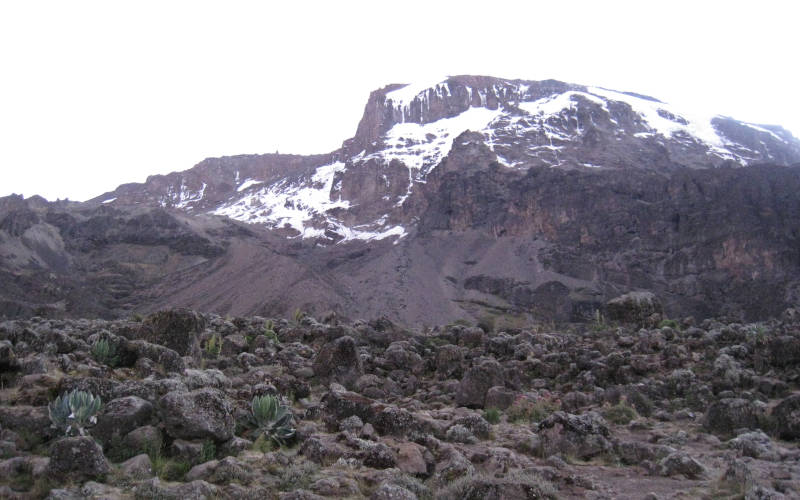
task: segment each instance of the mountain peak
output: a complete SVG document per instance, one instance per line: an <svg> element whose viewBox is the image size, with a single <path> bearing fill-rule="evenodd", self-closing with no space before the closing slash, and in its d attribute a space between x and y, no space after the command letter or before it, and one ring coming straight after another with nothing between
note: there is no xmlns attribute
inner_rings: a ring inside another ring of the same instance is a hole
<svg viewBox="0 0 800 500"><path fill-rule="evenodd" d="M249 155L205 160L187 172L152 177L143 185L127 185L94 200L109 203L140 203L150 201L191 212L206 212L273 228L290 237L314 238L330 242L401 237L409 232L422 206L410 201L434 169L448 156L457 137L469 130L489 149L473 160L485 166L493 162L522 173L530 168L657 170L666 174L678 168L711 168L725 165L744 166L760 163L787 165L800 162L800 142L781 127L754 125L726 117L691 113L649 96L550 80L538 81L512 80L487 76L460 75L434 78L407 84L392 84L371 93L354 137L345 141L341 149L328 154L309 157L286 155Z"/></svg>

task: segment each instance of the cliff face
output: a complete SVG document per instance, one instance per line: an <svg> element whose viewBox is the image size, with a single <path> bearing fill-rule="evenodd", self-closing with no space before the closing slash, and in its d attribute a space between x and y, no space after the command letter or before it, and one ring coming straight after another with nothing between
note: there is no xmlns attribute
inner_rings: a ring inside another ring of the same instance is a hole
<svg viewBox="0 0 800 500"><path fill-rule="evenodd" d="M631 290L649 289L661 296L668 314L738 315L753 319L773 315L798 300L798 263L800 142L780 127L750 124L729 118L688 114L650 97L552 81L536 82L462 75L419 85L390 85L371 94L354 137L328 155L248 155L205 160L188 171L150 177L144 184L127 184L82 205L12 197L0 200L0 274L4 314L98 314L109 316L176 305L234 314L289 314L298 307L319 312L332 309L349 318L389 315L408 323L439 323L489 314L530 315L564 321L587 319L609 299Z"/></svg>

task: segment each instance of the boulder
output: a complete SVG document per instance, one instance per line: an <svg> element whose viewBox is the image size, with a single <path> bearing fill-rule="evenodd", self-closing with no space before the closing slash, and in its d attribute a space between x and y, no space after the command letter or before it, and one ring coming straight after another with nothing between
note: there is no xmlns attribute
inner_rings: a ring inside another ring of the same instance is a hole
<svg viewBox="0 0 800 500"><path fill-rule="evenodd" d="M707 469L699 462L684 452L677 451L664 458L658 463L660 476L668 476L682 475L689 479L701 479L707 477Z"/></svg>
<svg viewBox="0 0 800 500"><path fill-rule="evenodd" d="M15 354L10 341L2 340L0 343L0 373L13 371L17 371L20 367L19 362Z"/></svg>
<svg viewBox="0 0 800 500"><path fill-rule="evenodd" d="M482 363L467 370L458 387L456 392L455 399L457 405L473 408L483 408L485 404L486 395L489 389L494 386L503 385L504 381L501 367L498 362L491 360Z"/></svg>
<svg viewBox="0 0 800 500"><path fill-rule="evenodd" d="M366 449L363 454L363 462L365 466L377 469L385 469L395 467L396 463L396 457L393 451L386 444L380 443L371 443Z"/></svg>
<svg viewBox="0 0 800 500"><path fill-rule="evenodd" d="M349 336L343 336L323 345L314 360L312 365L315 375L324 379L338 382L349 389L353 388L356 381L364 372L362 362L354 339Z"/></svg>
<svg viewBox="0 0 800 500"><path fill-rule="evenodd" d="M742 434L731 440L727 444L729 448L739 450L742 456L756 458L769 461L776 461L780 460L780 453L777 447L767 435L760 431L756 431Z"/></svg>
<svg viewBox="0 0 800 500"><path fill-rule="evenodd" d="M247 484L252 481L254 475L251 467L233 457L227 457L221 460L213 460L193 467L186 475L185 480L190 482L200 480L215 484L227 484L233 481L244 484Z"/></svg>
<svg viewBox="0 0 800 500"><path fill-rule="evenodd" d="M185 372L184 382L189 390L193 390L205 388L229 389L231 386L231 382L220 370L214 369L199 370L195 369L187 369Z"/></svg>
<svg viewBox="0 0 800 500"><path fill-rule="evenodd" d="M418 497L412 492L398 485L389 483L382 483L374 492L370 497L370 500L418 500Z"/></svg>
<svg viewBox="0 0 800 500"><path fill-rule="evenodd" d="M764 414L763 408L751 401L739 398L724 398L711 404L706 412L703 423L704 428L708 431L715 434L725 436L731 435L738 429L757 429L762 425Z"/></svg>
<svg viewBox="0 0 800 500"><path fill-rule="evenodd" d="M221 353L222 356L233 357L243 352L247 351L248 345L246 337L240 334L232 334L234 335L229 335L223 338L222 342Z"/></svg>
<svg viewBox="0 0 800 500"><path fill-rule="evenodd" d="M120 464L120 471L129 478L136 480L146 479L152 477L153 477L153 469L150 457L146 454L139 454Z"/></svg>
<svg viewBox="0 0 800 500"><path fill-rule="evenodd" d="M149 423L153 414L153 405L147 401L137 396L129 396L115 399L106 404L98 418L98 423L91 429L91 434L99 440L104 446L108 446L113 440L122 438L130 432Z"/></svg>
<svg viewBox="0 0 800 500"><path fill-rule="evenodd" d="M438 348L436 356L436 371L439 376L444 379L462 376L463 371L462 362L463 364L466 349L464 347L448 344Z"/></svg>
<svg viewBox="0 0 800 500"><path fill-rule="evenodd" d="M315 435L303 441L300 451L307 459L323 466L328 466L347 454L347 450L332 437L321 435Z"/></svg>
<svg viewBox="0 0 800 500"><path fill-rule="evenodd" d="M107 474L111 472L111 466L103 454L102 448L90 437L86 436L59 439L53 444L50 450L50 460L47 473L58 479L80 482L90 480L103 480Z"/></svg>
<svg viewBox="0 0 800 500"><path fill-rule="evenodd" d="M637 292L630 292L615 298L606 303L606 313L609 320L624 323L632 323L639 324L646 323L649 317L654 314L662 312L662 307L660 302L653 293L646 291L639 291Z"/></svg>
<svg viewBox="0 0 800 500"><path fill-rule="evenodd" d="M438 452L438 459L435 467L434 482L439 483L448 483L464 476L472 476L475 472L475 468L467 458L453 446L449 445L442 446Z"/></svg>
<svg viewBox="0 0 800 500"><path fill-rule="evenodd" d="M185 368L184 360L178 352L168 347L142 340L131 341L126 345L134 352L137 358L136 365L139 369L145 369L143 358L149 359L163 367L166 372L171 373L182 373Z"/></svg>
<svg viewBox="0 0 800 500"><path fill-rule="evenodd" d="M768 345L769 361L772 366L781 368L800 365L800 338L793 336L778 336L770 340Z"/></svg>
<svg viewBox="0 0 800 500"><path fill-rule="evenodd" d="M775 431L781 439L792 440L800 440L800 394L796 394L785 399L774 408L771 414Z"/></svg>
<svg viewBox="0 0 800 500"><path fill-rule="evenodd" d="M425 458L426 449L421 445L411 442L401 442L396 446L397 456L397 467L403 472L410 475L421 476L427 476L429 471L428 469L429 465Z"/></svg>
<svg viewBox="0 0 800 500"><path fill-rule="evenodd" d="M496 386L489 388L486 394L485 403L485 408L495 408L500 410L504 410L512 405L516 397L515 391L506 388L502 386Z"/></svg>
<svg viewBox="0 0 800 500"><path fill-rule="evenodd" d="M481 439L487 439L490 437L491 425L480 415L476 413L471 413L471 414L455 419L453 424L462 425L468 429L472 434Z"/></svg>
<svg viewBox="0 0 800 500"><path fill-rule="evenodd" d="M226 441L232 437L235 423L231 404L221 391L214 389L202 389L185 393L176 391L165 394L159 401L162 419L167 433L175 438L186 439L212 439L218 442Z"/></svg>
<svg viewBox="0 0 800 500"><path fill-rule="evenodd" d="M570 414L562 411L557 411L539 423L540 436L545 456L557 453L574 456L586 460L611 451L614 447L609 440L610 432L607 423L599 413L592 411L579 415Z"/></svg>
<svg viewBox="0 0 800 500"><path fill-rule="evenodd" d="M160 311L150 315L141 323L140 338L165 347L177 352L182 356L193 354L195 350L199 348L198 336L205 328L206 323L204 317L198 313L187 309L174 309Z"/></svg>
<svg viewBox="0 0 800 500"><path fill-rule="evenodd" d="M46 438L51 437L55 435L55 431L51 426L48 410L46 406L8 406L0 405L0 429L9 429L18 433L23 433L40 436Z"/></svg>
<svg viewBox="0 0 800 500"><path fill-rule="evenodd" d="M134 453L140 453L153 454L161 451L163 441L161 431L156 427L148 425L130 431L123 439L123 446L128 450Z"/></svg>

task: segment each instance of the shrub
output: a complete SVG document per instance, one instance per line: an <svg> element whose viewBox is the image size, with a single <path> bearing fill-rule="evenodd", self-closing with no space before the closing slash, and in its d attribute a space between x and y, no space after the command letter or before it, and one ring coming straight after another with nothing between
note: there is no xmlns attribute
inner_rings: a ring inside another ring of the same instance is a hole
<svg viewBox="0 0 800 500"><path fill-rule="evenodd" d="M257 451L263 453L268 453L274 451L277 445L264 434L262 432L258 437L253 443L251 447L252 451Z"/></svg>
<svg viewBox="0 0 800 500"><path fill-rule="evenodd" d="M501 477L485 473L476 473L460 477L437 491L436 498L443 500L455 500L484 498L487 493L496 493L503 490L505 486L518 486L521 491L525 493L526 498L557 499L555 486L551 483L535 473L523 471L512 471Z"/></svg>
<svg viewBox="0 0 800 500"><path fill-rule="evenodd" d="M293 491L299 489L305 489L312 483L315 476L319 470L319 466L311 462L304 461L302 462L293 464L281 468L277 488L280 491Z"/></svg>
<svg viewBox="0 0 800 500"><path fill-rule="evenodd" d="M478 319L477 323L477 327L481 328L487 334L491 333L495 331L496 321L496 317L490 314L486 314Z"/></svg>
<svg viewBox="0 0 800 500"><path fill-rule="evenodd" d="M113 368L117 366L119 361L117 354L117 347L106 339L99 339L92 345L91 352L92 357L98 362Z"/></svg>
<svg viewBox="0 0 800 500"><path fill-rule="evenodd" d="M216 447L215 443L211 440L208 439L203 442L202 447L201 456L203 462L207 462L215 459L216 455Z"/></svg>
<svg viewBox="0 0 800 500"><path fill-rule="evenodd" d="M54 427L62 431L68 436L75 432L81 436L86 435L85 428L98 422L96 416L102 405L100 397L95 397L90 393L82 391L74 390L72 392L61 395L48 405L48 411L50 419Z"/></svg>
<svg viewBox="0 0 800 500"><path fill-rule="evenodd" d="M153 473L161 479L167 481L181 481L191 468L191 463L187 462L189 461L166 458L159 454L151 458Z"/></svg>
<svg viewBox="0 0 800 500"><path fill-rule="evenodd" d="M636 410L624 401L622 401L616 405L610 407L603 412L603 416L609 421L615 424L622 425L626 425L638 416Z"/></svg>
<svg viewBox="0 0 800 500"><path fill-rule="evenodd" d="M484 411L484 419L491 424L495 424L499 423L500 419L500 410L496 408L489 408Z"/></svg>
<svg viewBox="0 0 800 500"><path fill-rule="evenodd" d="M217 334L213 334L206 342L205 346L205 350L206 354L210 357L216 357L220 354L222 342L221 337Z"/></svg>
<svg viewBox="0 0 800 500"><path fill-rule="evenodd" d="M658 328L662 328L667 327L677 330L679 330L679 325L677 321L673 319L664 319L658 324Z"/></svg>
<svg viewBox="0 0 800 500"><path fill-rule="evenodd" d="M258 434L271 440L279 446L283 446L295 435L294 418L289 407L283 404L276 396L267 395L254 397L251 403L251 409L252 417L258 429Z"/></svg>
<svg viewBox="0 0 800 500"><path fill-rule="evenodd" d="M638 391L634 391L628 396L628 400L638 414L648 418L651 415L655 407L654 403L644 394Z"/></svg>
<svg viewBox="0 0 800 500"><path fill-rule="evenodd" d="M561 405L559 400L551 398L544 398L534 401L525 397L521 397L516 399L512 405L506 412L509 420L513 422L517 422L538 423L546 418L554 412L560 410Z"/></svg>

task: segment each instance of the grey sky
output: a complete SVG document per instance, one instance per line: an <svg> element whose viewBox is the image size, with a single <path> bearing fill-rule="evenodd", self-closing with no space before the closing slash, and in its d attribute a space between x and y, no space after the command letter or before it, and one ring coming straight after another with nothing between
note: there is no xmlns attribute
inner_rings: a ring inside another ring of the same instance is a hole
<svg viewBox="0 0 800 500"><path fill-rule="evenodd" d="M2 2L0 14L0 196L12 193L81 200L103 193L124 182L142 182L147 175L187 169L206 157L247 153L319 153L334 150L354 132L370 91L385 85L429 78L433 75L482 74L511 78L540 79L550 78L648 94L687 109L710 111L757 123L779 124L800 135L800 106L796 97L800 84L794 26L799 9L792 2L684 1L655 2L419 1L256 2L154 1L120 2L104 0Z"/></svg>

